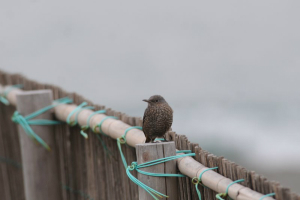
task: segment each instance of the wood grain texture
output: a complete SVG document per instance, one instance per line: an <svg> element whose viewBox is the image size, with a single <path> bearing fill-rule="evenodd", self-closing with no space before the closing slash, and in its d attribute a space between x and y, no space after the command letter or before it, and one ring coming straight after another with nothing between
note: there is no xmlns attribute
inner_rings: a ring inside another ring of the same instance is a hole
<svg viewBox="0 0 300 200"><path fill-rule="evenodd" d="M11 117L16 108L12 105L6 106L0 103L0 139L2 142L0 145L0 156L11 161L11 162L0 161L0 171L4 172L7 179L0 180L0 195L0 199L15 200L24 200L25 196L24 195L23 178L20 149L17 127L11 120ZM5 85L9 85L16 84L12 81L19 81L19 76L14 76L8 75L0 72L0 83ZM16 80L12 80L13 77ZM1 190L4 189L4 191Z"/></svg>
<svg viewBox="0 0 300 200"><path fill-rule="evenodd" d="M64 198L69 200L84 199L78 192L79 190L88 194L95 199L107 199L110 191L109 187L115 187L107 177L112 177L107 169L111 166L111 160L107 159L102 146L98 144L94 133L89 132L89 142L85 141L79 134L79 129L66 126L61 126L60 130L56 130L56 135L57 147L59 151L57 154L60 164L60 174L62 181L77 191L73 192L65 190L62 191ZM225 165L225 170L219 168L218 173L211 171L206 172L203 181L207 184L211 184L211 189L220 192L227 186L228 181L219 182L220 174L225 178L232 177L232 174L226 172L227 166L232 169L236 168L238 177L248 177L247 184L241 183L236 185L243 185L251 188L240 189L236 198L239 200L257 200L263 195L253 190L259 190L266 193L267 181L262 176L258 178L254 176L255 180L252 180L251 172L245 169L240 172L241 167L233 165ZM55 98L61 98L67 96L74 98L74 94L66 92L58 87L38 83L27 79L19 75L10 74L0 71L0 84L5 85L24 84L24 90L52 89ZM127 116L130 120L125 121L113 120L107 120L103 125L103 129L111 138L104 137L105 142L107 142L109 147L113 147L116 142L111 137L115 139L121 136L128 127L136 125L140 125L141 119ZM199 153L201 147L195 148L196 155L195 160L190 157L177 160L179 170L191 178L197 176L206 167L212 167L199 163L200 159ZM133 183L125 176L123 176L122 163L118 163L120 170L116 173L122 185L117 185L119 191L122 195L122 199L137 199L137 186ZM136 160L134 145L144 142L144 137L142 132L138 130L132 130L127 135L128 139L127 141L129 146L123 145L123 149L128 162ZM86 100L77 94L73 105L62 106L55 111L56 117L64 122L68 114L78 105ZM178 196L182 199L189 198L189 190L195 192L194 188L187 185L191 179L184 179L178 178L179 185L177 191ZM185 150L190 145L186 137L177 135L174 132L168 136L175 141L177 150ZM281 193L290 193L289 191L278 187L278 185L270 182L269 185L270 191L276 191L276 198ZM79 125L85 125L87 117L92 111L84 111L79 114ZM17 188L23 185L21 181L13 183L18 186L10 186L11 194L16 194ZM100 122L106 115L100 115L95 117L91 122L92 126ZM207 161L208 165L212 162L213 156L208 151ZM218 166L222 165L223 157L217 157ZM128 184L130 192L128 194L122 187ZM90 166L92 156L94 159L94 167ZM81 165L74 170L73 163ZM295 199L300 196L293 194L291 198ZM9 127L6 131L13 132L13 129ZM15 94L11 93L11 98L15 98ZM11 116L5 116L7 122ZM118 157L118 153L113 149L112 150ZM19 159L11 154L9 155L18 160ZM191 199L197 199L193 194ZM5 141L11 140L6 136ZM5 146L5 152L10 152L11 150L7 151ZM235 173L233 173L233 177L236 177ZM260 182L256 184L257 179ZM268 200L274 198L265 198ZM235 195L237 191L233 191ZM78 156L82 158L76 158Z"/></svg>
<svg viewBox="0 0 300 200"><path fill-rule="evenodd" d="M137 160L138 164L140 164L161 158L163 158L176 155L175 142L163 142L161 143L153 143L139 144L136 146ZM177 187L177 182L175 177L157 177L149 176L138 173L138 177L139 181L156 190L160 192L169 196L169 199L177 200L177 193L176 195ZM149 167L140 169L147 172L158 173L165 173L172 174L176 173L176 160L172 160L167 162L156 165ZM147 200L151 200L154 198L148 194L145 190L139 187L139 199Z"/></svg>
<svg viewBox="0 0 300 200"><path fill-rule="evenodd" d="M130 127L131 124L126 124L119 120L113 119L106 119L102 125L102 129L104 133L113 138L116 139L122 135L123 135L125 130ZM184 174L185 174L192 178L200 173L204 166L190 157L186 157L177 160L179 170ZM220 183L219 185L220 175L213 171L207 171L203 177L203 181L209 185L211 189L218 192L222 192L222 188L226 188L228 182ZM135 129L132 130L127 133L127 144L133 147L145 141L145 137L142 131ZM60 105L55 108L55 114L58 119L62 121L66 121L66 119L70 112L76 108L75 104L71 105ZM179 182L183 182L180 185L181 198L191 198L190 193L191 189L189 180L187 179L185 180L179 179ZM110 115L114 112L110 109L107 109L107 115L101 114L96 115L91 119L90 123L90 127L93 127L99 123L103 119L108 115ZM89 110L84 110L79 113L78 117L78 121L80 125L86 125L86 118L93 112ZM179 146L181 146L184 150L188 145L186 136L180 136L180 138L177 138ZM233 198L237 198L235 194L243 195L242 192L236 191L238 190L231 189L229 194L234 194ZM106 191L106 194L110 195L110 191ZM108 175L106 172L105 176L107 179ZM95 131L99 132L98 127ZM78 104L81 102L73 102ZM250 195L256 194L256 193L255 192ZM236 188L240 190L240 187ZM248 193L243 196L250 194L249 193ZM258 194L256 195L262 195L263 194ZM185 166L189 166L188 168ZM211 197L212 195L208 196Z"/></svg>
<svg viewBox="0 0 300 200"><path fill-rule="evenodd" d="M30 139L21 126L18 126L18 129L20 141L23 164L23 169L25 192L26 199L35 200L41 200L39 199L50 200L56 199L58 200L62 199L60 189L61 191L55 148L50 152L45 149L40 145L37 145L34 141ZM52 92L49 90L42 90L38 91L23 92L17 96L17 111L24 116L52 104ZM53 147L54 145L54 128L51 126L31 126L33 130L37 134L49 145ZM53 119L53 115L50 110L36 117L38 119Z"/></svg>

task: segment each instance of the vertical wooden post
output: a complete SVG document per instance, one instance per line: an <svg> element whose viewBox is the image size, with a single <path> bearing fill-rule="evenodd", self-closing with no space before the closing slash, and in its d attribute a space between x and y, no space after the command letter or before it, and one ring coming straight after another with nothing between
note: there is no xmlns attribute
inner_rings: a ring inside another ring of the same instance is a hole
<svg viewBox="0 0 300 200"><path fill-rule="evenodd" d="M34 132L40 136L51 148L51 151L46 150L44 147L34 141L28 136L20 125L18 128L20 141L22 160L24 180L25 196L26 200L61 200L61 186L55 149L54 130L53 126L31 126ZM20 114L24 116L52 104L52 94L51 90L38 90L36 91L28 91L17 95L17 109ZM48 111L36 117L36 119L53 119L53 113Z"/></svg>
<svg viewBox="0 0 300 200"><path fill-rule="evenodd" d="M137 161L139 165L143 163L161 158L177 155L176 154L175 142L162 142L160 143L150 143L140 144L136 145ZM169 196L168 200L169 199L176 200L178 199L177 194L177 179L179 178L173 177L159 177L149 176L138 173L138 179L145 184L150 187L160 192ZM172 174L177 173L176 166L176 160L172 160L167 162L152 166L151 167L143 168L141 170L154 173L165 173ZM139 186L139 199L148 200L154 199L143 189Z"/></svg>

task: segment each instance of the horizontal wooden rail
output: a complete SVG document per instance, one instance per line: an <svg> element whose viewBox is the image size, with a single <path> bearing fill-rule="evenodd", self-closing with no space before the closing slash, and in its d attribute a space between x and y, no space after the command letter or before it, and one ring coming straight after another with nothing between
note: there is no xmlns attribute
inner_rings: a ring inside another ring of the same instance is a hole
<svg viewBox="0 0 300 200"><path fill-rule="evenodd" d="M226 189L229 184L233 182L232 180L221 175L211 170L204 173L202 177L202 183L211 189L219 193L225 193ZM203 170L208 169L206 167L191 157L186 157L177 159L177 164L179 169L181 173L186 175L191 178L198 177ZM131 126L119 120L109 118L103 122L101 128L104 133L112 138L116 139L122 136L127 128L131 127ZM233 184L229 189L229 195L232 199L241 200L258 200L264 195L239 184ZM127 144L133 147L137 145L145 142L145 138L144 134L141 130L135 129L131 129L127 134L126 138ZM74 104L68 104L66 105L60 105L54 108L54 111L56 118L66 123L67 116L78 106ZM81 126L85 126L87 122L88 117L94 112L90 110L82 110L78 115L78 124ZM8 101L15 106L16 104L16 98L17 94L22 93L22 89L13 89L7 96ZM93 127L100 123L107 115L101 114L96 114L91 118L89 126ZM0 85L0 94L6 87ZM267 197L263 200L275 200L271 197ZM71 121L75 119L75 115L71 116ZM98 127L95 131L99 133Z"/></svg>

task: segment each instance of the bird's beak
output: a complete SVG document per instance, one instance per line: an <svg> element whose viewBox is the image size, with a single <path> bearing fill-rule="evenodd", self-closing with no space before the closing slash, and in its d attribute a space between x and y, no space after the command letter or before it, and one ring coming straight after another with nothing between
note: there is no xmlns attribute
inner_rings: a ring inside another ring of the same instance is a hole
<svg viewBox="0 0 300 200"><path fill-rule="evenodd" d="M149 102L149 100L145 99L143 101L147 102L148 104Z"/></svg>

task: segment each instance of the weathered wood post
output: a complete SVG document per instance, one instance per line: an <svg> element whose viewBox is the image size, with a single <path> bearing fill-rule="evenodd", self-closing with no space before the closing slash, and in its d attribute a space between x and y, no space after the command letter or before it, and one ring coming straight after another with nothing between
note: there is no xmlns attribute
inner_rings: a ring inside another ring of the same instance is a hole
<svg viewBox="0 0 300 200"><path fill-rule="evenodd" d="M59 175L57 160L55 156L54 130L53 126L31 126L34 132L40 136L51 148L50 152L31 139L25 132L21 126L19 125L18 129L19 133L23 170L24 180L25 196L26 200L61 200L61 185ZM28 91L17 95L17 110L21 115L25 116L52 104L52 94L51 90L38 90L36 91ZM36 119L53 119L53 113L48 111L36 117Z"/></svg>
<svg viewBox="0 0 300 200"><path fill-rule="evenodd" d="M136 145L137 162L140 164L161 158L163 158L176 155L176 150L174 142L162 142L160 143L150 143L140 144ZM138 173L138 179L145 184L150 187L160 192L169 196L168 200L169 199L175 200L178 199L177 194L177 177L159 177L149 176ZM149 167L140 169L147 172L158 173L164 173L173 174L177 173L176 160L172 160L167 162L156 165ZM143 189L139 186L139 199L148 200L153 200L153 198Z"/></svg>

